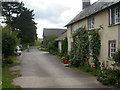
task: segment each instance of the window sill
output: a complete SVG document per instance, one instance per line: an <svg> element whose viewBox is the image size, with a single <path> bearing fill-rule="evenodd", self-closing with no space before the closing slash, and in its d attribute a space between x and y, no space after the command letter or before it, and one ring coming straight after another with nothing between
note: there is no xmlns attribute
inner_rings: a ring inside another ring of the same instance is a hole
<svg viewBox="0 0 120 90"><path fill-rule="evenodd" d="M120 25L120 23L116 24L111 24L107 27L110 27Z"/></svg>

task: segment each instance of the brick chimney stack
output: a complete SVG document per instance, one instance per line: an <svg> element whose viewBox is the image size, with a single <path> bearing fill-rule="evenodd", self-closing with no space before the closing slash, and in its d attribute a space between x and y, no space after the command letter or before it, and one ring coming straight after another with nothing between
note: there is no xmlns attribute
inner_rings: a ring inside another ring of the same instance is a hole
<svg viewBox="0 0 120 90"><path fill-rule="evenodd" d="M90 0L82 0L83 5L83 9L84 9L91 5Z"/></svg>

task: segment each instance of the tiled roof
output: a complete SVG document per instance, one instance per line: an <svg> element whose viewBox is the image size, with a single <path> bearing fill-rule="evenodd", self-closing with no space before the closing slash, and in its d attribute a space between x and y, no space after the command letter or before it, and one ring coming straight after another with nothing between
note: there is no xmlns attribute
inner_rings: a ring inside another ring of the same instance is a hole
<svg viewBox="0 0 120 90"><path fill-rule="evenodd" d="M98 1L84 9L82 10L84 11L82 11L68 23L66 26L70 25L81 20L86 18L99 12L117 3L120 3L120 0L112 0L112 2L109 2L105 1L104 3L104 0L98 0Z"/></svg>

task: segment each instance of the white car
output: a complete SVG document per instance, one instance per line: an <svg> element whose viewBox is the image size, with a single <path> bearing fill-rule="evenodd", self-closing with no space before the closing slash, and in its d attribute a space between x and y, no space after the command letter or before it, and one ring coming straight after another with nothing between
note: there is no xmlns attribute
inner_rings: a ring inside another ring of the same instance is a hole
<svg viewBox="0 0 120 90"><path fill-rule="evenodd" d="M17 55L21 55L22 53L22 52L19 46L15 47L17 48L16 51Z"/></svg>

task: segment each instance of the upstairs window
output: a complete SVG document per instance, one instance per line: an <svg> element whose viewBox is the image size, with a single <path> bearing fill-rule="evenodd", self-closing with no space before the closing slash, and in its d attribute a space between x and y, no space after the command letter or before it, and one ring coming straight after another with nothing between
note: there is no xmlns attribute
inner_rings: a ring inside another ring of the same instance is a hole
<svg viewBox="0 0 120 90"><path fill-rule="evenodd" d="M90 30L94 29L94 24L95 20L94 22L94 17L92 17L88 19L88 29Z"/></svg>
<svg viewBox="0 0 120 90"><path fill-rule="evenodd" d="M110 24L120 24L120 5L119 7L115 7L110 9Z"/></svg>

